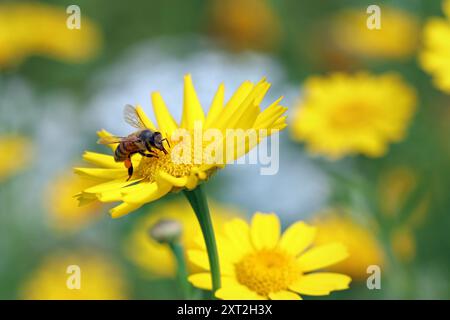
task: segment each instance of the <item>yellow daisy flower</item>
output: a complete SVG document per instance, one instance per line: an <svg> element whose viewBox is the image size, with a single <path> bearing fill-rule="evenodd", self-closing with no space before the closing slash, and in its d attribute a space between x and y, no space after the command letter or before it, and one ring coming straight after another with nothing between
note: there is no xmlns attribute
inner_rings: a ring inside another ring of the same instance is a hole
<svg viewBox="0 0 450 320"><path fill-rule="evenodd" d="M412 55L416 51L419 41L419 23L417 17L405 11L387 6L381 7L381 28L372 30L367 27L367 20L369 16L363 8L358 10L354 9L350 9L340 12L331 19L331 25L329 28L334 46L349 54L369 58L382 58L401 59Z"/></svg>
<svg viewBox="0 0 450 320"><path fill-rule="evenodd" d="M432 75L435 86L445 92L450 93L450 22L450 0L448 0L443 2L443 8L447 18L438 18L436 17L429 19L424 28L423 35L423 40L424 46L419 58L423 69Z"/></svg>
<svg viewBox="0 0 450 320"><path fill-rule="evenodd" d="M173 201L162 205L156 208L140 219L136 224L131 234L124 247L125 253L135 264L152 275L160 277L171 277L175 276L176 270L176 262L173 254L167 244L162 244L153 239L149 235L149 231L156 223L162 219L173 219L180 223L182 227L182 234L180 242L185 251L192 249L199 249L200 247L195 240L202 235L200 227L196 218L192 213L192 209L186 201ZM232 217L239 216L236 209L219 205L211 201L212 220L216 230L221 231L225 222ZM191 271L200 271L192 263L187 267Z"/></svg>
<svg viewBox="0 0 450 320"><path fill-rule="evenodd" d="M217 240L218 245L222 287L216 291L216 297L223 299L249 299L297 300L302 298L298 294L316 296L327 295L336 290L343 290L348 288L351 278L342 274L327 272L315 272L344 260L348 255L345 246L339 243L329 243L324 245L311 247L315 239L316 229L300 221L293 224L280 236L280 222L276 214L255 213L252 219L251 225L238 218L232 220L224 225L224 232L218 235ZM209 272L204 272L191 275L188 279L194 286L211 291L211 276ZM190 250L187 257L194 263L205 270L209 270L209 266L206 252L204 248L200 250Z"/></svg>
<svg viewBox="0 0 450 320"><path fill-rule="evenodd" d="M56 299L61 300L98 299L105 300L126 299L126 285L120 270L109 260L96 254L89 254L79 252L71 254L55 254L46 258L38 268L30 276L23 286L20 294L23 299L44 300L51 300ZM70 277L77 277L79 274L79 279L74 279L77 283L72 282ZM75 266L75 268L68 268L71 266ZM79 288L75 285L79 284Z"/></svg>
<svg viewBox="0 0 450 320"><path fill-rule="evenodd" d="M292 137L298 141L304 141L311 153L325 155L332 159L336 159L351 154L361 154L371 157L379 157L386 154L389 142L398 142L404 138L406 130L415 110L416 102L416 94L413 88L408 85L396 74L372 75L365 73L358 73L354 75L335 73L324 77L315 76L306 81L304 88L304 99L298 104L292 127Z"/></svg>
<svg viewBox="0 0 450 320"><path fill-rule="evenodd" d="M159 199L170 192L184 189L193 190L201 183L206 180L218 169L224 167L224 162L205 162L202 156L205 149L200 150L200 158L197 151L191 152L190 158L181 163L177 159L177 154L171 154L175 150L180 150L187 146L185 139L175 140L172 136L181 130L193 138L195 145L195 135L203 131L194 130L195 125L200 124L204 133L207 129L215 129L226 138L228 129L241 129L246 130L253 129L257 137L251 143L247 140L243 148L236 148L232 154L232 161L244 155L264 137L286 127L284 114L287 108L279 105L281 98L275 101L262 112L260 108L260 104L271 85L264 79L255 84L247 80L240 86L228 102L224 105L224 86L220 85L206 117L197 97L190 75L184 77L184 100L181 124L177 124L171 115L159 92L153 92L151 96L154 111L158 126L157 128L146 115L140 106L136 106L136 111L141 121L148 129L161 132L168 141L167 154L158 151L158 157L147 158L137 154L132 157L132 163L135 170L131 179L127 181L128 174L123 163L115 162L113 156L99 153L89 152L84 153L84 159L98 167L92 168L75 168L75 173L99 180L98 184L83 190L77 197L82 201L89 201L95 199L105 202L123 201L110 211L113 218L121 217L149 202ZM229 147L224 137L222 145L226 151ZM104 137L110 134L102 130L99 135ZM112 145L113 151L117 145Z"/></svg>
<svg viewBox="0 0 450 320"><path fill-rule="evenodd" d="M316 246L324 245L332 241L337 241L343 244L347 247L349 253L349 257L343 261L331 266L326 269L335 272L341 272L350 275L353 279L364 280L368 277L366 270L369 265L376 265L383 267L385 263L385 255L381 244L372 228L357 222L346 214L341 214L336 210L330 210L319 214L316 218L313 219L312 223L318 230L314 243Z"/></svg>
<svg viewBox="0 0 450 320"><path fill-rule="evenodd" d="M64 172L56 177L48 184L45 200L45 204L50 215L49 220L51 227L58 231L74 231L79 230L86 226L92 222L99 219L102 208L101 204L97 202L93 202L83 206L79 206L77 199L72 196L80 190L96 184L95 180L82 179L81 177L75 175L71 172Z"/></svg>
<svg viewBox="0 0 450 320"><path fill-rule="evenodd" d="M70 62L81 62L90 58L96 54L100 45L101 39L98 28L86 17L82 15L81 25L80 29L69 29L66 25L66 21L69 16L63 8L35 2L31 3L22 3L4 3L0 4L0 68L19 64L21 62L30 55L40 55Z"/></svg>
<svg viewBox="0 0 450 320"><path fill-rule="evenodd" d="M10 176L21 170L27 166L30 162L31 158L30 154L32 149L32 145L30 140L24 137L20 136L4 135L0 137L0 182L6 179Z"/></svg>

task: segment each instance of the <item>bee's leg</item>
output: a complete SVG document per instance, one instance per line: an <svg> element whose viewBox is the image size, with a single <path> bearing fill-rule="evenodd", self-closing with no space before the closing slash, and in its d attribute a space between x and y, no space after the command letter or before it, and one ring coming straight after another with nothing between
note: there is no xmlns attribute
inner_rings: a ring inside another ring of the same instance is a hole
<svg viewBox="0 0 450 320"><path fill-rule="evenodd" d="M134 171L133 165L130 158L127 158L124 162L125 166L128 170L128 177L126 181L129 181L131 178L133 174L133 169Z"/></svg>
<svg viewBox="0 0 450 320"><path fill-rule="evenodd" d="M146 157L150 158L153 157L158 158L158 157L156 154L152 153L146 153L142 151L139 151L139 154Z"/></svg>

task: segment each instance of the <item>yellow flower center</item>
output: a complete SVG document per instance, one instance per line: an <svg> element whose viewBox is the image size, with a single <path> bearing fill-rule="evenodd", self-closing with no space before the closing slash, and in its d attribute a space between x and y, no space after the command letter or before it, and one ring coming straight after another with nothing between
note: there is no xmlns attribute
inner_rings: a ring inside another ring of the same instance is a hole
<svg viewBox="0 0 450 320"><path fill-rule="evenodd" d="M253 291L263 296L268 296L269 293L287 289L289 285L301 276L301 271L296 264L294 256L288 254L282 251L274 249L276 250L263 250L247 255L239 262L235 266L235 270L237 279L241 284L246 286Z"/></svg>
<svg viewBox="0 0 450 320"><path fill-rule="evenodd" d="M143 157L136 169L136 176L140 177L144 179L144 181L153 182L156 180L157 175L159 171L163 171L175 177L179 177L186 176L190 175L193 164L173 162L170 149L167 155L162 152L158 152L158 157Z"/></svg>
<svg viewBox="0 0 450 320"><path fill-rule="evenodd" d="M374 108L370 105L363 102L359 103L354 102L337 108L330 119L331 125L335 128L342 130L353 130L356 128L364 128L370 125L374 116Z"/></svg>

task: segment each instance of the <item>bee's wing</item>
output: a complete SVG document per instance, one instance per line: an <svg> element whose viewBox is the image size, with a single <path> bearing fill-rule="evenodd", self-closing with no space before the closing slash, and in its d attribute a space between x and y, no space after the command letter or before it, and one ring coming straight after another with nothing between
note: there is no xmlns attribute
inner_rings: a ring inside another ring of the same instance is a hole
<svg viewBox="0 0 450 320"><path fill-rule="evenodd" d="M99 144L112 144L119 143L125 139L124 137L110 136L104 136L106 137L102 137L96 142Z"/></svg>
<svg viewBox="0 0 450 320"><path fill-rule="evenodd" d="M145 129L146 127L143 122L138 113L136 110L136 108L128 104L127 104L124 109L124 118L127 123L132 126L139 129Z"/></svg>

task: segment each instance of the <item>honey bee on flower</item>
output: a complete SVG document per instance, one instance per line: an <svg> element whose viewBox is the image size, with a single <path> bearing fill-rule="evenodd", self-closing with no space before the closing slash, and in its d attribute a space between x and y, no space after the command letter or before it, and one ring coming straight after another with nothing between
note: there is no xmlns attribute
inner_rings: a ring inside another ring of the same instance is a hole
<svg viewBox="0 0 450 320"><path fill-rule="evenodd" d="M231 146L230 160L234 160L247 153L264 138L286 127L286 107L279 105L281 97L262 111L260 105L271 85L264 79L255 84L249 81L243 82L227 103L224 102L225 86L220 85L213 99L209 112L205 115L193 85L191 75L184 77L184 101L182 117L180 125L174 120L159 92L152 93L152 102L158 126L154 125L139 105L133 108L127 107L127 116L129 124L139 122L138 127L144 127L148 140L148 146L135 136L123 140L114 139L115 144L109 144L116 156L90 152L84 153L84 159L98 167L75 168L75 172L87 178L97 180L97 184L83 190L76 195L80 202L86 203L97 200L104 202L123 202L110 211L113 218L121 217L149 202L156 200L173 191L185 190L193 190L200 184L225 165L224 161L209 162L196 158L196 152L189 154L188 161L174 161L174 150L191 149L183 148L186 143L184 139L177 140L173 139L175 133L181 131L190 136L195 135L194 125L200 123L202 127L201 131L213 129L223 137L217 144L227 150L227 130L254 130L253 140L246 140L239 146ZM112 142L111 134L104 130L99 132L101 142ZM117 144L125 142L131 146L125 148L123 144L117 152ZM134 153L129 157L124 157L125 149ZM122 163L115 161L125 159L128 169L124 168ZM161 151L155 156L148 156L156 150ZM168 143L163 146L163 141Z"/></svg>

